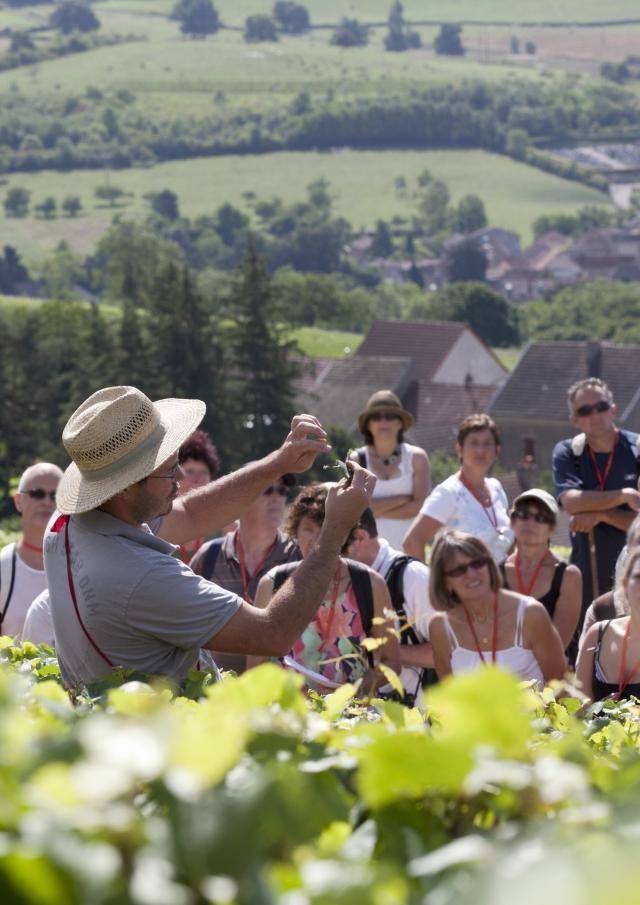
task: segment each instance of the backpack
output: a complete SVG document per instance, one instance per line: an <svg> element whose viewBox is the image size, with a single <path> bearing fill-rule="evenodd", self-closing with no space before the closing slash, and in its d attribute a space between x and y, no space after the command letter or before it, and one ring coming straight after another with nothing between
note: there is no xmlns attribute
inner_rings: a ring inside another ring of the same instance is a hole
<svg viewBox="0 0 640 905"><path fill-rule="evenodd" d="M11 543L0 549L0 632L4 618L8 609L14 586L15 577L16 553L17 543Z"/></svg>
<svg viewBox="0 0 640 905"><path fill-rule="evenodd" d="M224 541L224 537L213 539L207 548L204 556L204 560L202 568L202 577L210 581L214 572L216 563Z"/></svg>
<svg viewBox="0 0 640 905"><path fill-rule="evenodd" d="M404 606L405 601L403 580L406 568L411 561L420 561L406 554L401 554L393 560L386 576L386 581L392 604L399 618L401 629L400 644L422 644L413 626L409 624ZM436 684L438 680L436 670L430 667L424 667L420 675L420 686L426 687Z"/></svg>
<svg viewBox="0 0 640 905"><path fill-rule="evenodd" d="M348 568L365 635L369 635L372 627L374 614L373 595L369 569L360 563L346 559ZM281 564L272 570L274 594L285 581L300 565L300 561ZM374 663L372 654L367 651L367 658L370 666L373 667Z"/></svg>

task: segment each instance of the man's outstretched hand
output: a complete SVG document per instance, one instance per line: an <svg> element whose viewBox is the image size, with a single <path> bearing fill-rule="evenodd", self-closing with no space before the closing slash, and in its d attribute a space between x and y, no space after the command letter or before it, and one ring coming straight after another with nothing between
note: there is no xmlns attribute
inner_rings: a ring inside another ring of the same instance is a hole
<svg viewBox="0 0 640 905"><path fill-rule="evenodd" d="M347 534L356 525L363 511L370 505L371 499L376 482L376 476L350 460L349 467L352 471L352 479L348 482L346 478L329 487L325 504L325 526L328 522L336 532Z"/></svg>
<svg viewBox="0 0 640 905"><path fill-rule="evenodd" d="M307 471L312 465L318 455L329 452L331 447L327 439L327 435L317 418L308 414L295 415L292 420L291 429L284 442L275 454L281 474L290 473L301 473Z"/></svg>

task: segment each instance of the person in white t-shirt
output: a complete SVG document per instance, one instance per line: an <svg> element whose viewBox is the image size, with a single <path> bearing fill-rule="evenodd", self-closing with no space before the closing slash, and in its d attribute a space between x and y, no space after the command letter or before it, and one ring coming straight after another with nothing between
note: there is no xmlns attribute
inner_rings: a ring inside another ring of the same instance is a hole
<svg viewBox="0 0 640 905"><path fill-rule="evenodd" d="M55 636L50 605L49 591L48 587L38 595L29 606L22 631L22 640L28 640L36 644L46 644L55 648Z"/></svg>
<svg viewBox="0 0 640 905"><path fill-rule="evenodd" d="M391 547L387 541L378 535L376 520L371 509L366 509L348 539L344 549L347 556L370 567L384 578L387 584L392 602L400 618L401 642L399 649L400 678L406 693L419 704L425 670L433 670L434 663L429 636L429 622L436 612L430 603L429 592L430 569L424 564Z"/></svg>
<svg viewBox="0 0 640 905"><path fill-rule="evenodd" d="M38 463L27 468L20 479L17 492L14 497L15 507L22 516L22 534L18 542L6 545L0 552L0 634L17 636L21 635L26 614L31 603L48 585L43 563L43 536L48 521L55 509L55 493L63 471L53 463Z"/></svg>
<svg viewBox="0 0 640 905"><path fill-rule="evenodd" d="M501 440L495 422L487 414L474 414L464 419L458 431L456 451L461 463L460 469L435 488L424 502L420 513L414 521L404 540L404 551L422 560L426 544L431 544L439 530L444 527L463 531L483 541L498 564L504 561L514 541L508 510L508 502L504 489L498 480L487 476L499 453Z"/></svg>

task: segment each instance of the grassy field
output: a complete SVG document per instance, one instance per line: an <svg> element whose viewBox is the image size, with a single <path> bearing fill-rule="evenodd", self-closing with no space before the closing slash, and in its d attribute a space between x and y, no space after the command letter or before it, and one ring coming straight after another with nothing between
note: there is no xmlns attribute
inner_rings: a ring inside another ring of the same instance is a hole
<svg viewBox="0 0 640 905"><path fill-rule="evenodd" d="M296 340L305 356L325 358L339 358L356 352L364 337L362 334L343 331L326 330L315 327L303 327L292 332L292 338Z"/></svg>
<svg viewBox="0 0 640 905"><path fill-rule="evenodd" d="M85 211L76 219L8 219L0 214L0 244L15 244L31 264L64 239L80 253L87 253L118 212L126 216L140 216L149 210L143 194L168 188L177 193L182 213L191 217L212 212L226 200L249 210L243 193L252 192L263 198L278 196L289 202L303 198L307 184L322 176L330 181L336 213L345 216L356 229L375 225L376 219L410 218L415 209L411 196L397 194L394 183L397 176L404 176L410 188L425 167L448 185L454 202L467 193L477 193L483 198L490 224L519 231L524 245L531 241L533 221L543 213L573 212L584 204L609 204L604 196L577 183L567 182L506 158L481 151L399 152L359 152L346 150L336 153L282 153L257 156L204 158L158 165L148 169L129 169L106 174L101 171L49 172L11 175L0 191L1 198L10 186L23 186L32 192L32 206L52 194L60 204L67 194L80 194ZM115 210L97 206L93 191L106 180L134 194L128 205Z"/></svg>

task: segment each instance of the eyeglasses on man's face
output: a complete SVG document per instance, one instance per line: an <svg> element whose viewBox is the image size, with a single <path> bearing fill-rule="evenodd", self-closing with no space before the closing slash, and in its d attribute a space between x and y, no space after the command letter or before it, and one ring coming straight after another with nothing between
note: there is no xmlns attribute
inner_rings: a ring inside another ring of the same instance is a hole
<svg viewBox="0 0 640 905"><path fill-rule="evenodd" d="M50 491L41 488L35 488L31 489L20 490L19 492L28 496L32 499L42 500L48 497L53 502L55 502L56 496L56 490Z"/></svg>
<svg viewBox="0 0 640 905"><path fill-rule="evenodd" d="M588 417L595 412L596 413L602 413L608 411L612 408L612 403L606 400L601 400L593 404L585 404L577 408L574 413L576 417Z"/></svg>

